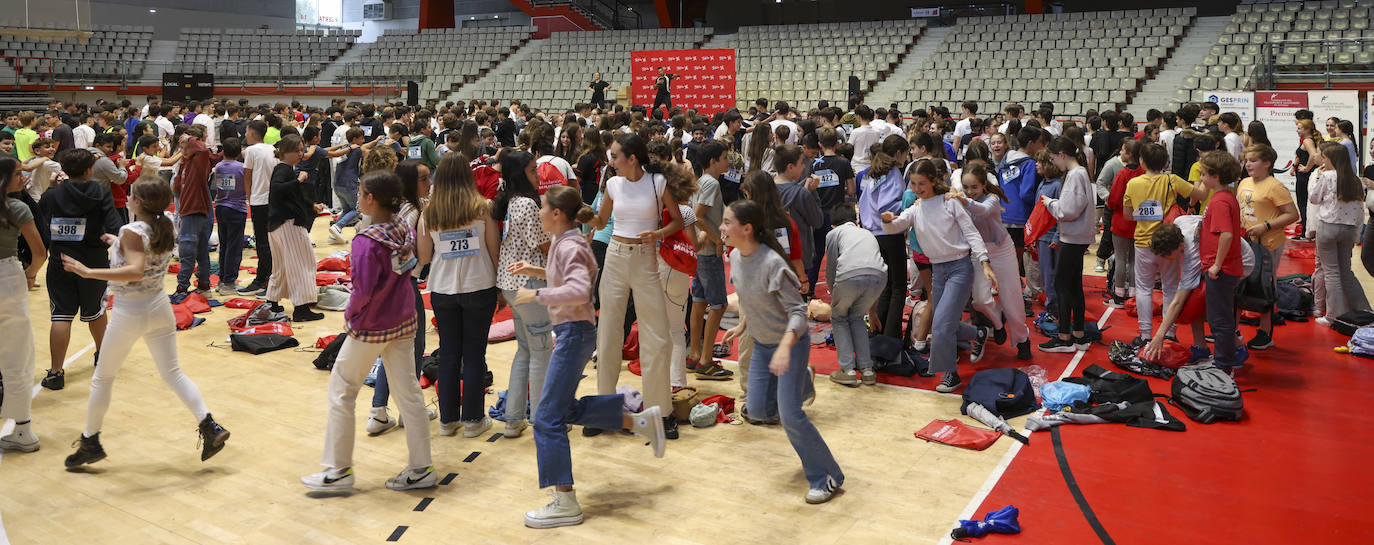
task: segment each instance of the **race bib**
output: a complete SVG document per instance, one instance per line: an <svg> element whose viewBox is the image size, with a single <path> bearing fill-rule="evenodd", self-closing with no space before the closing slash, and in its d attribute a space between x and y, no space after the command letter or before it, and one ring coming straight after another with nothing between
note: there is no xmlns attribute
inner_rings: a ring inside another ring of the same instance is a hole
<svg viewBox="0 0 1374 545"><path fill-rule="evenodd" d="M820 180L818 187L822 188L835 187L841 184L838 175L833 170L827 169L813 172Z"/></svg>
<svg viewBox="0 0 1374 545"><path fill-rule="evenodd" d="M361 127L363 131L364 136L369 138L372 136L373 128L371 125L362 125Z"/></svg>
<svg viewBox="0 0 1374 545"><path fill-rule="evenodd" d="M784 253L790 254L791 250L786 228L780 228L775 230L775 236L784 250Z"/></svg>
<svg viewBox="0 0 1374 545"><path fill-rule="evenodd" d="M1136 208L1133 215L1135 221L1162 221L1164 218L1164 209L1160 200L1148 200L1140 203Z"/></svg>
<svg viewBox="0 0 1374 545"><path fill-rule="evenodd" d="M236 185L236 178L232 175L225 174L223 175L219 175L214 178L214 189L221 191L232 191Z"/></svg>
<svg viewBox="0 0 1374 545"><path fill-rule="evenodd" d="M439 237L438 251L441 259L454 259L474 256L479 254L481 250L481 240L476 234L473 228L451 230L440 232Z"/></svg>
<svg viewBox="0 0 1374 545"><path fill-rule="evenodd" d="M739 182L742 178L743 173L738 169L730 168L724 175L725 178L735 182Z"/></svg>
<svg viewBox="0 0 1374 545"><path fill-rule="evenodd" d="M78 242L83 240L85 236L87 224L87 218L52 218L50 225L51 240L63 242Z"/></svg>
<svg viewBox="0 0 1374 545"><path fill-rule="evenodd" d="M421 159L421 150L420 146L409 146L407 150L407 157L410 159Z"/></svg>

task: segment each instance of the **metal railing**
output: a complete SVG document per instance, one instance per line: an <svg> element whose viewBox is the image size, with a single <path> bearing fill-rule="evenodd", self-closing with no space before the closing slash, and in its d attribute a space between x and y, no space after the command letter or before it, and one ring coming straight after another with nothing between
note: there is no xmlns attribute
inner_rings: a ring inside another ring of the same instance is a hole
<svg viewBox="0 0 1374 545"><path fill-rule="evenodd" d="M1316 39L1284 40L1262 44L1261 55L1256 67L1258 72L1257 88L1272 89L1279 78L1321 78L1326 88L1332 88L1332 77L1374 77L1374 63L1359 63L1360 53L1374 52L1374 38L1336 38L1332 39ZM1350 54L1349 62L1342 62L1340 55ZM1309 54L1311 62L1301 62Z"/></svg>
<svg viewBox="0 0 1374 545"><path fill-rule="evenodd" d="M162 72L214 73L216 86L275 86L280 89L286 86L342 86L348 89L355 86L404 86L407 81L424 81L428 76L424 61L399 61L382 63L356 62L336 65L337 76L321 77L330 67L330 63L295 61L264 62L206 61L90 61L55 59L48 57L5 57L7 67L14 71L17 84L44 85L50 89L58 85L118 84L123 88L133 85L161 85ZM76 65L81 67L78 71L54 70L54 64L63 66ZM35 59L41 61L39 69L25 66L24 59Z"/></svg>

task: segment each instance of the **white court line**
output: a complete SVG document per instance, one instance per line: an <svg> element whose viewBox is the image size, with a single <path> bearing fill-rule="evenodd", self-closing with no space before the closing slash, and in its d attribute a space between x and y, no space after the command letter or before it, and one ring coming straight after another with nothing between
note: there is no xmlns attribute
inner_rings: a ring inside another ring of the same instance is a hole
<svg viewBox="0 0 1374 545"><path fill-rule="evenodd" d="M979 508L995 486L1024 445L1019 442L1013 442L1013 444L1004 455L980 488L974 495L959 516L958 520L969 520L973 518ZM1059 378L1061 380L1071 375L1081 361L1086 352L1075 352L1071 361ZM1104 325L1115 307L1108 307L1098 321L1099 330ZM940 545L952 545L953 539L948 535L944 535L939 542ZM1021 433L1029 437L1032 432L1022 428ZM957 521L951 521L950 527L953 528Z"/></svg>
<svg viewBox="0 0 1374 545"><path fill-rule="evenodd" d="M94 342L87 345L73 354L64 361L64 369L76 360L88 352L95 348ZM12 419L5 419L4 424L0 426L0 436L8 435L13 429L16 422ZM0 545L11 545L5 530L2 517L0 517ZM42 390L41 382L33 385L33 396L37 396ZM3 450L0 450L0 461L3 461Z"/></svg>

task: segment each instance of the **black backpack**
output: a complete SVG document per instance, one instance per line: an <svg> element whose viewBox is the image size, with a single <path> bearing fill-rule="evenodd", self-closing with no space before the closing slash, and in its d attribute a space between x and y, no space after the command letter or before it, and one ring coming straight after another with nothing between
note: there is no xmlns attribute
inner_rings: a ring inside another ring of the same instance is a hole
<svg viewBox="0 0 1374 545"><path fill-rule="evenodd" d="M347 337L347 333L340 333L329 343L325 347L317 357L313 361L314 366L320 370L332 370L332 369L343 344Z"/></svg>
<svg viewBox="0 0 1374 545"><path fill-rule="evenodd" d="M1374 313L1366 310L1353 310L1336 317L1332 322L1332 328L1343 335L1354 336L1355 332L1359 329L1374 323Z"/></svg>
<svg viewBox="0 0 1374 545"><path fill-rule="evenodd" d="M1143 403L1151 400L1154 396L1146 380L1137 377L1112 371L1095 364L1083 370L1082 377L1066 377L1064 381L1088 386L1090 390L1089 402L1094 404L1127 402L1134 403Z"/></svg>

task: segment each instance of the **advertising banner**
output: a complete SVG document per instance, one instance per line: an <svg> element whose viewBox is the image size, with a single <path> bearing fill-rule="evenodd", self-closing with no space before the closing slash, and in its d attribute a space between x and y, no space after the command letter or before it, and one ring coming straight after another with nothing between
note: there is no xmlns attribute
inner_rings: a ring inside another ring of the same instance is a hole
<svg viewBox="0 0 1374 545"><path fill-rule="evenodd" d="M1361 134L1360 101L1358 91L1330 91L1321 90L1317 91L1255 91L1256 119L1264 123L1269 138L1278 155L1274 170L1283 170L1275 176L1291 189L1297 180L1292 172L1299 144L1294 115L1300 109L1312 110L1317 129L1325 139L1325 119L1332 117L1351 121L1355 126L1356 135Z"/></svg>
<svg viewBox="0 0 1374 545"><path fill-rule="evenodd" d="M1255 93L1246 91L1209 91L1205 93L1206 101L1218 103L1221 112L1235 112L1240 116L1243 125L1248 125L1250 121L1255 120Z"/></svg>
<svg viewBox="0 0 1374 545"><path fill-rule="evenodd" d="M699 112L713 114L736 106L736 81L735 50L730 49L632 51L631 55L632 73L633 103L648 106L653 105L657 89L655 83L658 76L658 67L664 67L665 73L677 76L668 83L672 105L684 108L696 108Z"/></svg>

